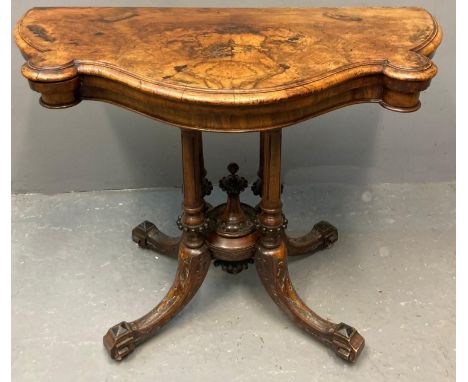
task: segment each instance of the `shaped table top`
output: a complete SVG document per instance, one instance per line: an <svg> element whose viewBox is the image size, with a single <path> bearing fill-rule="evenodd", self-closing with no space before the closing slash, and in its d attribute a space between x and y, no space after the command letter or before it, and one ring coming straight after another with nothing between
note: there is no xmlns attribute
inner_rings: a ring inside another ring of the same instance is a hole
<svg viewBox="0 0 468 382"><path fill-rule="evenodd" d="M42 94L41 103L49 107L68 107L84 99L96 99L114 103L179 126L195 129L219 131L255 131L286 126L341 106L361 102L378 102L385 107L400 111L415 111L419 106L419 92L427 88L437 69L430 59L443 38L441 28L429 13L419 8L285 8L257 9L181 8L34 8L26 13L16 26L15 33L16 42L27 61L21 70L32 88Z"/></svg>

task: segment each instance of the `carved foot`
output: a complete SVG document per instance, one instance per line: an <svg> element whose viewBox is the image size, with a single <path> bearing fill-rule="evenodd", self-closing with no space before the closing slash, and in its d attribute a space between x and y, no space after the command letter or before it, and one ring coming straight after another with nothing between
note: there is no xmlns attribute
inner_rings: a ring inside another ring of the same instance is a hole
<svg viewBox="0 0 468 382"><path fill-rule="evenodd" d="M180 241L180 237L171 237L163 233L152 223L148 221L144 221L132 230L132 239L142 248L150 249L164 255L176 258L177 257Z"/></svg>
<svg viewBox="0 0 468 382"><path fill-rule="evenodd" d="M134 334L128 322L122 322L109 329L103 339L104 345L112 358L119 361L131 353L135 348L135 341Z"/></svg>
<svg viewBox="0 0 468 382"><path fill-rule="evenodd" d="M174 317L181 309L187 305L201 285L208 271L211 261L211 257L206 245L196 248L189 248L181 241L179 252L179 261L176 276L172 286L164 298L156 307L143 317L131 322L122 322L112 327L103 338L104 345L109 352L111 357L116 360L121 360L133 351L137 346L157 333L160 328Z"/></svg>
<svg viewBox="0 0 468 382"><path fill-rule="evenodd" d="M349 362L355 362L364 347L365 343L364 338L352 327L344 323L336 324L322 318L305 305L298 295L293 286L289 277L287 263L287 251L285 243L281 242L280 246L272 249L259 246L255 260L257 271L264 286L273 300L295 323L320 341L328 346L340 357Z"/></svg>
<svg viewBox="0 0 468 382"><path fill-rule="evenodd" d="M321 221L314 225L314 226L310 232L305 235L296 238L290 237L284 234L288 253L288 256L294 256L306 254L311 254L330 247L337 241L338 237L337 229L329 223L325 221Z"/></svg>
<svg viewBox="0 0 468 382"><path fill-rule="evenodd" d="M365 341L363 337L358 333L356 329L344 323L339 323L336 327L333 332L333 341L331 346L335 353L341 358L347 361L351 362L355 362L365 345Z"/></svg>

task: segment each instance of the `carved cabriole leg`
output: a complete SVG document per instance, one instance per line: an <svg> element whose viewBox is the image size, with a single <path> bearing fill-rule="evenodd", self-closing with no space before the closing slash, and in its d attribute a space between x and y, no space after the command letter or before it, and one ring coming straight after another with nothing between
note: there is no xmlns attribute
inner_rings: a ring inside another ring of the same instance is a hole
<svg viewBox="0 0 468 382"><path fill-rule="evenodd" d="M264 286L277 305L299 326L323 343L327 345L340 357L347 361L355 362L364 347L365 343L364 338L352 327L344 323L336 324L322 318L305 305L298 295L293 286L289 277L287 263L287 251L283 242L277 251L265 251L256 259L257 269Z"/></svg>
<svg viewBox="0 0 468 382"><path fill-rule="evenodd" d="M257 271L264 286L275 303L294 321L301 327L319 340L332 348L338 356L348 361L354 362L364 347L364 339L355 329L343 323L337 324L325 320L316 314L304 304L295 291L288 274L287 261L288 251L283 234L284 224L280 201L281 185L280 179L281 165L281 130L277 130L266 133L263 138L264 150L262 200L260 205L261 211L259 218L259 227L262 233L258 246L255 260Z"/></svg>
<svg viewBox="0 0 468 382"><path fill-rule="evenodd" d="M192 240L184 237L193 234L184 234L179 252L179 264L173 285L160 303L146 315L132 322L122 322L112 327L104 337L103 341L112 358L119 361L133 351L137 346L157 333L160 328L174 317L192 298L201 285L206 275L210 265L211 259L208 251L205 246L198 248L191 248L186 244Z"/></svg>
<svg viewBox="0 0 468 382"><path fill-rule="evenodd" d="M172 237L165 234L158 229L152 222L144 221L132 230L132 240L137 243L139 247L150 249L159 253L170 257L177 258L179 245L181 240L181 236L177 237Z"/></svg>
<svg viewBox="0 0 468 382"><path fill-rule="evenodd" d="M164 299L152 310L144 316L132 322L121 322L110 329L103 339L104 344L113 359L120 360L133 351L135 347L154 335L165 324L171 319L189 302L201 285L208 271L211 260L211 256L206 245L203 232L205 228L204 205L201 191L200 174L198 167L200 157L197 142L197 133L182 131L182 147L184 186L184 195L183 212L180 222L184 232L178 249L178 267L174 282Z"/></svg>
<svg viewBox="0 0 468 382"><path fill-rule="evenodd" d="M144 221L132 230L132 239L142 248L150 249L159 253L170 257L177 258L181 236L177 237L172 237L163 233L151 221ZM206 177L207 173L204 164L202 134L201 132L196 135L194 143L197 147L197 150L199 154L199 159L197 162L197 167L200 172L199 178L201 183L202 197L209 195L213 188L212 184ZM209 204L205 202L205 210L212 208Z"/></svg>
<svg viewBox="0 0 468 382"><path fill-rule="evenodd" d="M329 223L325 221L320 221L314 225L311 231L304 235L299 237L291 237L284 233L283 235L288 251L288 257L308 254L312 254L324 249L329 248L337 241L338 237L337 229Z"/></svg>

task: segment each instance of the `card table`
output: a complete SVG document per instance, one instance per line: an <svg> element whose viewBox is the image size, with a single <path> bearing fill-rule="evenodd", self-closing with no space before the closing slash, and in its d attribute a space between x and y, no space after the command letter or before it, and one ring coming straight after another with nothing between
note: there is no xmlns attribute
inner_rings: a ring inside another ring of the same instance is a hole
<svg viewBox="0 0 468 382"><path fill-rule="evenodd" d="M133 321L123 321L109 329L102 340L112 359L122 360L140 344L154 335L188 303L202 284L212 261L224 271L236 274L254 264L262 284L276 304L299 326L346 361L356 362L366 342L355 328L345 323L333 323L317 315L298 297L288 273L288 257L306 255L329 247L338 240L337 229L328 222L320 221L303 237L291 237L286 233L287 221L282 211L281 152L282 128L344 106L366 102L378 103L385 108L400 112L414 112L420 107L420 92L427 89L438 69L431 60L442 39L441 27L431 14L420 8L215 8L32 8L18 22L15 29L15 40L25 59L22 71L32 90L39 92L41 105L50 109L71 107L84 100L98 100L112 103L179 128L181 132L183 184L183 210L177 221L181 236L170 237L159 231L155 224L145 221L133 229L132 238L140 246L178 259L178 267L173 285L159 304L143 317ZM257 207L240 203L240 195L248 186L247 180L238 174L239 168L234 162L228 165L228 174L219 181L219 186L227 195L226 203L213 207L205 200L213 188L203 164L202 131L230 133L258 132L260 136L258 179L251 185L251 191L261 199Z"/></svg>

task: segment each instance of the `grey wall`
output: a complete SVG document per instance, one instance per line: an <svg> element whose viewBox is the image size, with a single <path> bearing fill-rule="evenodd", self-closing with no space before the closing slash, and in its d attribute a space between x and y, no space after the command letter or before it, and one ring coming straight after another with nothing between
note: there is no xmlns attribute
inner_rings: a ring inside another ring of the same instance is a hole
<svg viewBox="0 0 468 382"><path fill-rule="evenodd" d="M422 94L422 110L411 114L401 114L388 111L377 105L356 105L327 114L283 130L283 174L285 183L336 182L353 183L410 182L446 181L455 179L455 1L426 0L422 1L237 1L235 6L379 6L421 6L431 12L443 26L445 38L434 59L440 70L428 91ZM24 61L13 43L12 50L12 192L49 192L177 186L181 185L179 134L178 129L108 104L88 101L69 109L49 110L39 106L37 93L32 92L20 74L20 68ZM225 165L234 160L240 164L242 174L254 180L257 164L258 134L205 134L205 156L210 178L216 180L225 174ZM52 0L43 1L24 0L12 2L12 21L13 25L27 9L36 6L227 6L226 1L170 1L86 0L69 2Z"/></svg>

